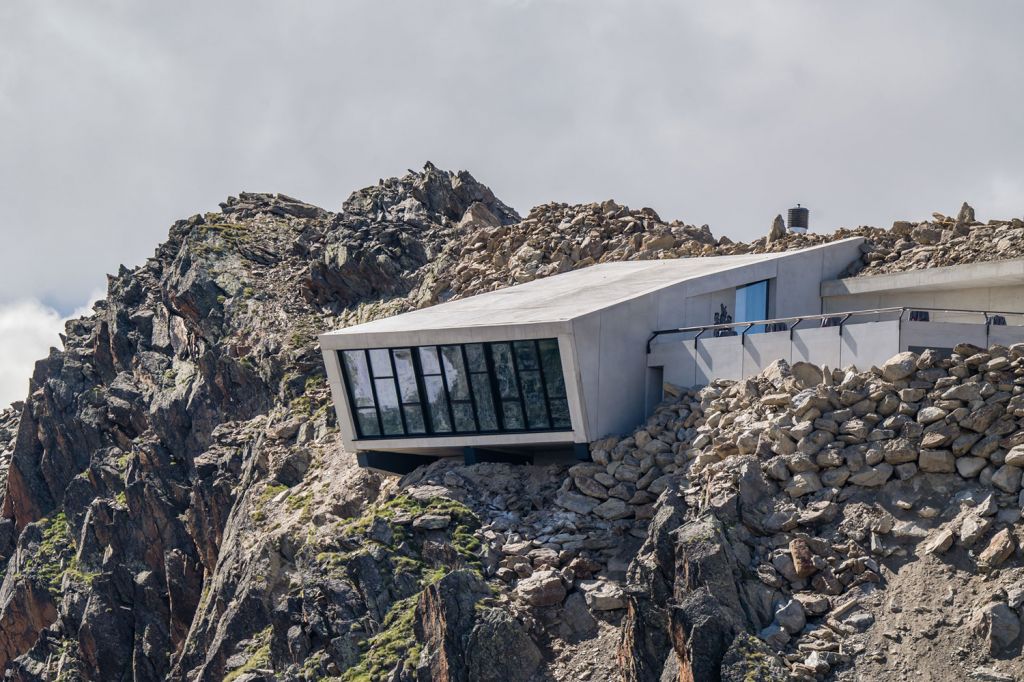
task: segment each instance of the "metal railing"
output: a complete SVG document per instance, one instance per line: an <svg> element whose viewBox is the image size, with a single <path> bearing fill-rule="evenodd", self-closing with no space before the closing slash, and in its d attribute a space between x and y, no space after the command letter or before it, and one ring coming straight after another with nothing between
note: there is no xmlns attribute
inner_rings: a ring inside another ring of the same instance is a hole
<svg viewBox="0 0 1024 682"><path fill-rule="evenodd" d="M987 339L989 335L988 328L995 324L1001 326L1006 324L1005 316L1010 315L1022 316L1024 313L1005 311L991 311L960 309L945 309L903 306L811 315L794 316L760 320L694 326L671 329L655 330L647 340L646 351L650 355L652 343L658 336L688 333L697 333L693 340L695 344L708 331L730 330L734 332L731 336L737 335L741 337L741 345L745 345L746 335L755 326L763 325L766 329L764 333L776 333L787 330L792 341L794 331L801 323L812 320L830 321L822 326L838 327L840 337L844 326L850 318L899 312L898 320L901 330L904 318L908 312L967 314L984 315ZM768 326L783 325L787 328L768 331ZM736 327L744 327L740 333L735 333Z"/></svg>

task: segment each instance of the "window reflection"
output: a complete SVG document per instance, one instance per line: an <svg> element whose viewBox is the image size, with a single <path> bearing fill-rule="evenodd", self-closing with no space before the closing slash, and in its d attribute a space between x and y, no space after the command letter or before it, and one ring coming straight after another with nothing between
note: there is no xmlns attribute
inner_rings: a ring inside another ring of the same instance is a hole
<svg viewBox="0 0 1024 682"><path fill-rule="evenodd" d="M466 433L494 433L530 430L566 430L571 428L566 392L557 339L340 351L342 374L354 415L358 437L365 438Z"/></svg>
<svg viewBox="0 0 1024 682"><path fill-rule="evenodd" d="M736 288L735 323L752 321L768 319L768 280L764 280ZM746 333L760 333L765 331L765 325L753 325Z"/></svg>

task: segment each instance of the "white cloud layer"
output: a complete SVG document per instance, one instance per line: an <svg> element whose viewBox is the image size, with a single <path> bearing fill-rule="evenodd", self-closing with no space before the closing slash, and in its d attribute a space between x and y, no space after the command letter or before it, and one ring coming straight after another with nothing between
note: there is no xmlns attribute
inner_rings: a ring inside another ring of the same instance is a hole
<svg viewBox="0 0 1024 682"><path fill-rule="evenodd" d="M77 310L67 317L63 317L55 310L35 300L23 300L10 303L0 303L0 336L2 340L0 356L0 408L6 407L9 403L23 399L28 395L29 380L36 361L47 356L51 347L62 347L59 336L67 320L91 313L91 305ZM91 300L95 301L98 296L93 296Z"/></svg>

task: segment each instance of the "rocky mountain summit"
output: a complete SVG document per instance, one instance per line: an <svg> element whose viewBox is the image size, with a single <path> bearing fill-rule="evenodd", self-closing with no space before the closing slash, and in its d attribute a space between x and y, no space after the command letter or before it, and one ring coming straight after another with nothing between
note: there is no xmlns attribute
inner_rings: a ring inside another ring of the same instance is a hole
<svg viewBox="0 0 1024 682"><path fill-rule="evenodd" d="M1010 680L1020 676L1020 427L1024 366L1020 348L960 349L952 359L902 355L881 368L824 368L778 365L758 379L677 391L639 430L592 443L592 461L571 467L436 462L398 480L363 471L340 446L316 339L318 332L602 262L785 250L858 234L868 239L850 276L1010 256L1024 249L1021 221L979 224L967 206L957 218L815 235L778 234L745 245L611 201L584 205L544 204L522 218L470 175L427 166L355 192L335 213L280 194L241 193L215 211L178 221L147 263L109 277L108 294L90 316L68 323L62 349L37 363L25 401L0 412L0 669L9 680L440 680L885 679L920 670L936 679Z"/></svg>

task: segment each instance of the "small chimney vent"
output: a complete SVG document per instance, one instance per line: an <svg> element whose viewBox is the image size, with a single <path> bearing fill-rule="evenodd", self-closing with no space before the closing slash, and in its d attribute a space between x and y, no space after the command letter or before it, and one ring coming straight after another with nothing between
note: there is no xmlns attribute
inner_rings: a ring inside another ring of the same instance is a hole
<svg viewBox="0 0 1024 682"><path fill-rule="evenodd" d="M806 233L809 228L809 210L797 203L797 207L788 209L788 220L787 222L789 231L796 233Z"/></svg>

